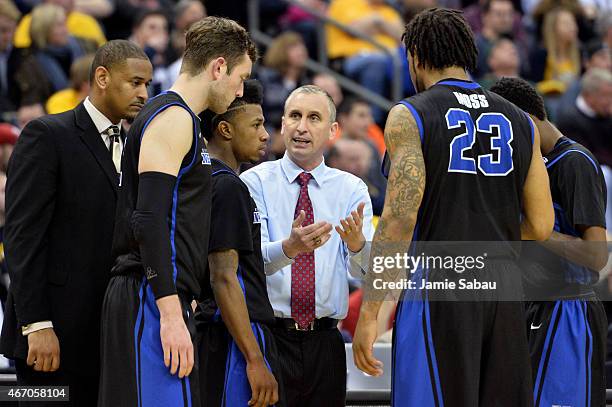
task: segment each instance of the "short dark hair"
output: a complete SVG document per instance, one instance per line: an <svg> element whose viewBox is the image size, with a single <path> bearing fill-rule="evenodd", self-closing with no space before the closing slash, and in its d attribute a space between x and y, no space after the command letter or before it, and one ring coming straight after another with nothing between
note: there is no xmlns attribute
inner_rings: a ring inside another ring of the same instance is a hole
<svg viewBox="0 0 612 407"><path fill-rule="evenodd" d="M355 96L351 96L344 99L338 107L337 110L337 115L339 116L343 114L350 114L356 104L364 104L369 106L368 102L364 99Z"/></svg>
<svg viewBox="0 0 612 407"><path fill-rule="evenodd" d="M147 10L143 11L136 15L136 17L134 20L132 27L133 29L137 28L143 23L145 19L151 16L159 16L163 17L166 21L168 24L169 20L169 19L167 15L163 10L159 9L150 9L152 10Z"/></svg>
<svg viewBox="0 0 612 407"><path fill-rule="evenodd" d="M461 11L439 8L432 8L419 13L407 26L402 38L406 48L412 55L417 57L420 64L429 69L438 70L454 66L461 67L472 73L476 67L478 53L472 31L463 16Z"/></svg>
<svg viewBox="0 0 612 407"><path fill-rule="evenodd" d="M142 49L132 42L125 40L112 40L107 42L96 51L91 67L89 78L91 83L93 83L96 69L101 66L110 71L118 65L124 65L129 58L140 59L149 61L149 59Z"/></svg>
<svg viewBox="0 0 612 407"><path fill-rule="evenodd" d="M259 81L254 79L244 81L243 96L235 99L230 105L225 113L221 114L216 114L208 109L201 115L202 129L204 137L209 141L213 136L218 126L221 121L230 121L241 106L256 104L254 105L263 105L263 87Z"/></svg>
<svg viewBox="0 0 612 407"><path fill-rule="evenodd" d="M540 120L546 120L547 116L543 99L537 92L534 87L524 80L519 78L502 78L491 87L490 91L496 93L512 103L525 112L536 117Z"/></svg>
<svg viewBox="0 0 612 407"><path fill-rule="evenodd" d="M194 76L198 74L215 58L222 57L226 59L229 74L235 66L241 62L245 52L252 62L256 62L259 56L258 51L248 32L235 21L220 17L209 16L191 25L186 34L186 46L181 71Z"/></svg>

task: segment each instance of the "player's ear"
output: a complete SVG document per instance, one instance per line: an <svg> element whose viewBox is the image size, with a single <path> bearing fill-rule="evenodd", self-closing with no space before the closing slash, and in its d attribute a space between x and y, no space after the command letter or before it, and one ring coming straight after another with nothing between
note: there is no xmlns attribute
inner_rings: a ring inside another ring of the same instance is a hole
<svg viewBox="0 0 612 407"><path fill-rule="evenodd" d="M227 73L227 64L225 58L221 57L219 57L211 61L211 68L212 70L211 75L213 79L213 80L217 80L221 78L223 74Z"/></svg>
<svg viewBox="0 0 612 407"><path fill-rule="evenodd" d="M231 140L233 137L233 128L231 124L229 122L225 121L221 121L218 126L218 132L220 136L227 140Z"/></svg>

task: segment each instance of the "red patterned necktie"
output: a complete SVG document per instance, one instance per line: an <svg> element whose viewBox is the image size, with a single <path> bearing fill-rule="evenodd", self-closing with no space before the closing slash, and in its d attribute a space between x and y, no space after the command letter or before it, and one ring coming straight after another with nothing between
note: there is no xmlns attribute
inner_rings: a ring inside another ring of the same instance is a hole
<svg viewBox="0 0 612 407"><path fill-rule="evenodd" d="M291 271L291 315L301 329L305 329L315 318L315 261L314 252L300 253L294 260ZM294 220L298 215L302 209L305 213L305 219L302 224L303 227L314 223L314 217L312 205L308 192L308 183L312 176L311 174L303 172L298 176L298 182L300 186L300 192L294 215Z"/></svg>

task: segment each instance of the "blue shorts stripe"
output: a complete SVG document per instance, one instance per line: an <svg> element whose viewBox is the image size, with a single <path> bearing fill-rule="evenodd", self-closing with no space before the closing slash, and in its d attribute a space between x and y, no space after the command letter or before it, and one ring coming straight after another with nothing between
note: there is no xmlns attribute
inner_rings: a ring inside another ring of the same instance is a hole
<svg viewBox="0 0 612 407"><path fill-rule="evenodd" d="M557 302L551 320L540 362L536 384L536 406L566 405L571 406L588 406L590 402L590 359L592 355L591 342L592 338L586 314L586 304L584 300L565 300Z"/></svg>
<svg viewBox="0 0 612 407"><path fill-rule="evenodd" d="M142 334L137 351L139 358L140 373L139 392L139 405L143 407L191 406L191 393L184 394L186 389L190 390L189 378L178 379L178 375L171 375L169 369L165 366L163 350L161 343L159 313L151 287L147 284L143 284L144 288L142 295L143 301L143 306L141 330ZM185 405L185 398L188 403Z"/></svg>
<svg viewBox="0 0 612 407"><path fill-rule="evenodd" d="M403 292L403 300L399 302L396 317L394 333L392 379L392 405L396 407L411 406L443 406L443 399L438 375L433 342L430 332L425 332L431 330L428 320L428 306L427 301L422 299L420 291ZM431 374L421 374L415 375L415 372L428 372Z"/></svg>
<svg viewBox="0 0 612 407"><path fill-rule="evenodd" d="M537 374L536 379L534 385L534 400L537 407L539 403L539 397L540 383L542 380L542 376L544 368L545 363L544 362L547 356L550 345L552 333L559 310L560 301L557 301L554 308L552 313L551 320L548 327L547 334L542 352Z"/></svg>
<svg viewBox="0 0 612 407"><path fill-rule="evenodd" d="M591 370L593 347L593 338L590 326L588 319L588 311L587 302L583 300L584 317L584 321L586 329L587 337L587 346L586 369L587 377L586 384L586 388L587 398L586 403L587 407L590 407L591 403Z"/></svg>
<svg viewBox="0 0 612 407"><path fill-rule="evenodd" d="M137 317L136 322L134 329L134 341L136 361L136 380L137 386L138 406L141 406L141 397L140 374L141 369L140 358L140 343L143 320L144 305L143 298L144 292L144 288L146 284L146 280L143 275L142 281L139 292L139 304Z"/></svg>

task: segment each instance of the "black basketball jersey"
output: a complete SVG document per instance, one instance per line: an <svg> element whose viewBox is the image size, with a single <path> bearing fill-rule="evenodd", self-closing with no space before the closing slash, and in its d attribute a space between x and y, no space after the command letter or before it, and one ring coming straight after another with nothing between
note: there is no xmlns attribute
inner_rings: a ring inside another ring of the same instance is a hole
<svg viewBox="0 0 612 407"><path fill-rule="evenodd" d="M155 116L171 106L180 106L189 112L193 119L193 142L181 165L173 192L171 209L167 219L170 232L171 255L174 279L178 293L189 298L199 297L201 285L205 283L210 225L210 213L212 193L210 158L200 131L200 124L198 116L192 112L185 102L176 92L167 91L153 98L144 106L129 130L122 158L119 196L113 246L113 253L116 259L112 274L122 274L133 272L144 273L138 245L135 239L131 219L136 206L138 194L138 166L141 142L146 128Z"/></svg>
<svg viewBox="0 0 612 407"><path fill-rule="evenodd" d="M607 190L602 171L596 159L588 149L568 138L563 137L558 140L553 149L544 158L548 173L555 215L554 231L576 237L580 237L578 225L606 227L605 217ZM589 286L598 281L598 273L558 256L551 252L538 246L525 247L521 257L525 260L521 262L528 294L533 289L535 294L540 295L545 294L550 297L570 296L576 292L574 285ZM587 292L580 289L580 293L591 292L590 288Z"/></svg>
<svg viewBox="0 0 612 407"><path fill-rule="evenodd" d="M274 315L267 293L266 278L261 248L261 224L260 215L255 202L252 198L247 186L232 169L219 160L212 158L213 192L212 204L211 233L209 248L210 252L232 249L238 251L239 259L237 276L244 294L246 304L251 322L273 323ZM209 302L207 306L199 309L209 309L210 315L199 315L197 319L220 319L220 313L214 299L212 288L209 283L203 286L202 299Z"/></svg>
<svg viewBox="0 0 612 407"><path fill-rule="evenodd" d="M522 190L531 162L534 132L532 125L526 114L500 96L483 89L477 83L453 79L439 82L427 90L401 102L412 112L419 128L426 171L426 185L414 234L414 241L520 241L520 225Z"/></svg>

